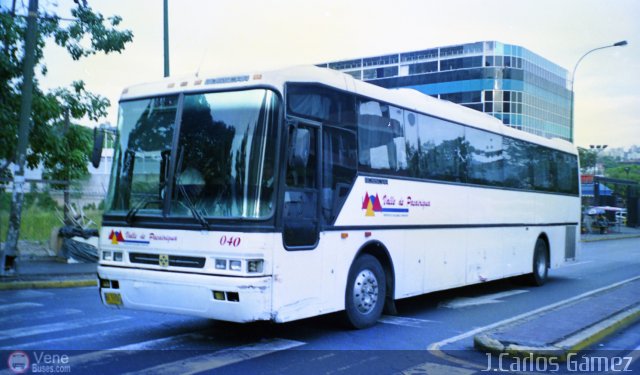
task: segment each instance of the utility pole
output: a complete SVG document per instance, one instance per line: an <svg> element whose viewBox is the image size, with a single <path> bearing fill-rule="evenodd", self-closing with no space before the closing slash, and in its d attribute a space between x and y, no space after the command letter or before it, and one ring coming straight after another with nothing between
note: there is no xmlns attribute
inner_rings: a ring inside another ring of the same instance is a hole
<svg viewBox="0 0 640 375"><path fill-rule="evenodd" d="M63 197L64 197L64 205L63 214L64 218L63 222L65 226L71 225L69 210L70 202L70 187L69 172L67 168L64 179L66 183ZM63 137L66 137L69 130L70 124L70 110L68 107L65 112L64 126L63 131Z"/></svg>
<svg viewBox="0 0 640 375"><path fill-rule="evenodd" d="M170 75L169 62L169 36L168 13L168 0L163 0L163 5L164 13L163 11L164 29L164 77L168 77Z"/></svg>
<svg viewBox="0 0 640 375"><path fill-rule="evenodd" d="M22 206L24 198L25 169L26 153L29 141L29 136L31 124L31 113L33 82L37 36L38 0L30 0L24 48L23 75L22 92L19 125L18 143L16 151L13 187L8 231L4 249L0 249L0 275L7 275L6 268L10 272L14 270L21 219Z"/></svg>

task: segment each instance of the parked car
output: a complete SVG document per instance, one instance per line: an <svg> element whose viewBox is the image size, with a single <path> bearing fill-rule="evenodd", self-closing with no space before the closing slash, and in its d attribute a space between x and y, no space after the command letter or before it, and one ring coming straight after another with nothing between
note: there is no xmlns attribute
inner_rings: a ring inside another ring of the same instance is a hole
<svg viewBox="0 0 640 375"><path fill-rule="evenodd" d="M615 213L615 215L616 223L624 226L625 225L627 224L627 212L626 210L622 210Z"/></svg>

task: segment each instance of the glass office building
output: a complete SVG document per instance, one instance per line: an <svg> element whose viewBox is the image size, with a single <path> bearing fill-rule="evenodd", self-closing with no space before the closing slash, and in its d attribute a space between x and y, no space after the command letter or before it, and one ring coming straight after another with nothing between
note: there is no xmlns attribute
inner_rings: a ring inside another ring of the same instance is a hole
<svg viewBox="0 0 640 375"><path fill-rule="evenodd" d="M570 110L571 96L569 71L523 47L492 41L483 41L472 43L440 47L423 50L325 63L318 66L339 70L365 81L387 88L412 88L429 95L454 102L495 116L508 126L550 138L554 137L572 141L573 137L570 120Z"/></svg>

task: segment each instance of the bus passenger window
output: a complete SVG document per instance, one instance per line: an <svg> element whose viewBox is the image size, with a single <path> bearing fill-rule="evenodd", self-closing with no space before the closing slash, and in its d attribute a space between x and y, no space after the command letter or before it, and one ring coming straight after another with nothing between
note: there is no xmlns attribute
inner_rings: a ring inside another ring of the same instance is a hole
<svg viewBox="0 0 640 375"><path fill-rule="evenodd" d="M359 158L360 165L375 170L385 170L390 171L406 170L408 166L405 140L404 135L404 110L374 101L360 102L358 114Z"/></svg>

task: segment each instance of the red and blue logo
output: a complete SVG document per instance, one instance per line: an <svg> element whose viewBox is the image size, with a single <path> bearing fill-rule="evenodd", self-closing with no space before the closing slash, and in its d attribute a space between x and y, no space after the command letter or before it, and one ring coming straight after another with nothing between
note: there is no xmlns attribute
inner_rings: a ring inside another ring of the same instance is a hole
<svg viewBox="0 0 640 375"><path fill-rule="evenodd" d="M138 235L126 233L124 235L122 231L115 231L113 229L107 239L111 240L111 244L116 245L120 243L146 244L150 244L150 241L144 239L145 235L139 236L142 238L138 239Z"/></svg>
<svg viewBox="0 0 640 375"><path fill-rule="evenodd" d="M362 206L362 209L365 210L365 216L375 216L376 212L382 213L403 214L408 214L410 208L400 207L402 208L394 207L389 207L387 206L396 204L395 198L388 198L384 196L382 201L379 197L377 193L375 195L371 195L367 192L365 195ZM402 206L404 204L401 202L397 202ZM382 207L384 203L386 207Z"/></svg>

